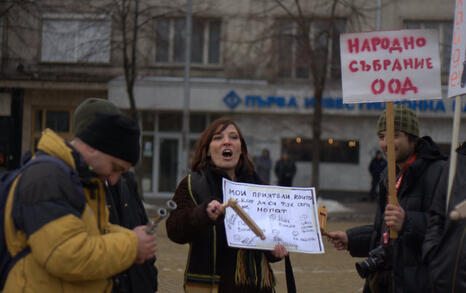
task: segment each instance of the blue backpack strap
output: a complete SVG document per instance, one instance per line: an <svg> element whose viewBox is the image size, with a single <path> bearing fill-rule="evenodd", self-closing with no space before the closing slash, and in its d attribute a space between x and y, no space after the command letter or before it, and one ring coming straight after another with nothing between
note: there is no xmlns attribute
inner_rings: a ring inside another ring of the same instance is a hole
<svg viewBox="0 0 466 293"><path fill-rule="evenodd" d="M78 173L62 160L47 154L42 154L33 159L26 158L23 162L23 166L17 169L7 172L0 177L0 234L0 251L2 252L0 258L0 266L1 270L0 277L0 291L2 290L7 278L8 273L18 260L30 253L30 248L29 246L13 257L10 255L6 246L4 230L4 226L5 208L10 188L17 176L30 166L33 165L45 162L52 162L60 166L73 182L79 192L84 196L83 188L80 182ZM16 188L15 193L18 192Z"/></svg>
<svg viewBox="0 0 466 293"><path fill-rule="evenodd" d="M2 290L9 272L16 262L30 252L29 246L19 253L14 257L11 256L6 245L4 226L5 210L6 203L11 186L17 176L22 172L23 168L19 168L14 170L9 171L1 176L0 181L1 184L0 189L0 248L1 255L0 258L0 266L1 270L0 279L0 290Z"/></svg>
<svg viewBox="0 0 466 293"><path fill-rule="evenodd" d="M79 192L84 196L82 185L80 181L79 176L76 170L73 169L66 163L61 159L47 154L40 154L33 159L28 161L21 169L23 170L29 166L35 164L43 162L52 162L60 166L62 169L68 176L72 181Z"/></svg>

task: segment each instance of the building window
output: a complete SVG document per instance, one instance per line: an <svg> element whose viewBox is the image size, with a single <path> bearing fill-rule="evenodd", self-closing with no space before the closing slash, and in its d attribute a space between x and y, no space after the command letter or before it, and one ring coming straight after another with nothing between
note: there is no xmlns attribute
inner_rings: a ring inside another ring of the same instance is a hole
<svg viewBox="0 0 466 293"><path fill-rule="evenodd" d="M142 173L142 180L141 178L142 188L143 192L153 192L153 177L152 179L153 169L154 147L153 145L154 139L153 135L142 135L142 157L141 161L140 166Z"/></svg>
<svg viewBox="0 0 466 293"><path fill-rule="evenodd" d="M435 29L439 31L439 35L441 66L442 75L448 75L449 71L450 63L451 52L452 36L452 29L453 31L452 21L406 21L405 24L407 29Z"/></svg>
<svg viewBox="0 0 466 293"><path fill-rule="evenodd" d="M41 62L48 62L71 63L110 63L110 51L111 23L109 18L99 15L53 14L47 14L43 16L42 31L42 41Z"/></svg>
<svg viewBox="0 0 466 293"><path fill-rule="evenodd" d="M278 74L278 78L309 79L310 75L310 61L317 62L324 59L323 55L327 52L328 71L331 77L340 77L340 57L339 36L345 29L345 21L340 19L334 21L333 26L333 34L327 47L326 43L328 34L332 31L330 25L329 21L322 20L316 21L308 21L299 27L297 20L285 19L278 19L278 25L277 54ZM309 53L309 47L315 52L312 58Z"/></svg>
<svg viewBox="0 0 466 293"><path fill-rule="evenodd" d="M156 19L156 42L155 63L183 63L185 59L185 33L186 23L184 18L175 18L171 19ZM221 24L220 20L204 19L193 19L192 31L191 56L191 63L195 64L214 65L220 63L220 42Z"/></svg>
<svg viewBox="0 0 466 293"><path fill-rule="evenodd" d="M43 130L49 128L65 139L69 140L73 138L71 120L73 109L71 108L49 108L33 107L32 110L33 115L32 120L32 142L31 149L35 150L39 139Z"/></svg>
<svg viewBox="0 0 466 293"><path fill-rule="evenodd" d="M159 128L158 130L162 132L177 132L182 130L182 124L183 118L182 113L160 113L158 123L159 121Z"/></svg>
<svg viewBox="0 0 466 293"><path fill-rule="evenodd" d="M154 112L146 111L142 111L141 115L142 119L142 131L154 131L155 129L155 114Z"/></svg>
<svg viewBox="0 0 466 293"><path fill-rule="evenodd" d="M190 122L189 124L191 133L200 133L204 131L206 127L207 123L207 116L206 114L196 113L192 113L188 116L190 117Z"/></svg>
<svg viewBox="0 0 466 293"><path fill-rule="evenodd" d="M326 140L321 140L321 144L320 161L328 163L336 163L359 164L359 141L355 140L339 140L330 138ZM312 139L306 139L299 137L295 138L290 138L282 139L282 150L289 150L296 161L312 161Z"/></svg>

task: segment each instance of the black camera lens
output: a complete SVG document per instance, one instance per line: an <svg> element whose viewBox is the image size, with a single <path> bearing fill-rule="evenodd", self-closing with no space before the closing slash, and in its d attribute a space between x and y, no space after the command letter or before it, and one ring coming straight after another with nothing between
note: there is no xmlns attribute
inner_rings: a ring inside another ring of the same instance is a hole
<svg viewBox="0 0 466 293"><path fill-rule="evenodd" d="M358 262L355 264L357 271L361 278L367 278L370 273L375 271L375 268L374 268L376 265L372 259L370 258L367 259L363 261L359 262Z"/></svg>
<svg viewBox="0 0 466 293"><path fill-rule="evenodd" d="M373 250L369 252L369 257L365 260L355 263L357 271L361 278L367 278L370 274L379 270L383 266L385 258L385 249L382 247L378 247Z"/></svg>

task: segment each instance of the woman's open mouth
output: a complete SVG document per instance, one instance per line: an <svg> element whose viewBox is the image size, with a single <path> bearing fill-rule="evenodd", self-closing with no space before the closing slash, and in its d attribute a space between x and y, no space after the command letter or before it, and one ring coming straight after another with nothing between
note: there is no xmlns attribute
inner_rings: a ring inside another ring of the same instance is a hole
<svg viewBox="0 0 466 293"><path fill-rule="evenodd" d="M232 150L228 149L227 149L222 152L222 156L227 159L231 158L233 155L233 154Z"/></svg>

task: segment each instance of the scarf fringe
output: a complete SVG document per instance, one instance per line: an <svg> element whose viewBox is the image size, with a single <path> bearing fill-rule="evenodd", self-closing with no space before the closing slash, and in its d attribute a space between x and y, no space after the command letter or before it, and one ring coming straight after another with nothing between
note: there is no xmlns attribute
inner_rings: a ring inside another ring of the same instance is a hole
<svg viewBox="0 0 466 293"><path fill-rule="evenodd" d="M237 254L237 258L235 276L235 284L239 286L248 286L259 287L260 289L267 288L275 288L275 279L272 270L268 261L264 253L260 251L254 251L239 249Z"/></svg>

